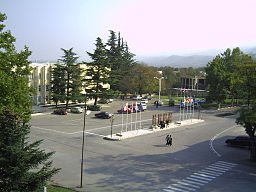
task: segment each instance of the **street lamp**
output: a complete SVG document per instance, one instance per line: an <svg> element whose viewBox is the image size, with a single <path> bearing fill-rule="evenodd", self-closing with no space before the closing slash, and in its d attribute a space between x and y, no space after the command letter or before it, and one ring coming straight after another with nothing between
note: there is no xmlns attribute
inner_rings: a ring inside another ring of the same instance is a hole
<svg viewBox="0 0 256 192"><path fill-rule="evenodd" d="M161 78L155 77L154 78L154 79L158 79L159 81L159 99L158 99L160 102L160 98L161 86L161 80L165 78L163 77L159 77Z"/></svg>

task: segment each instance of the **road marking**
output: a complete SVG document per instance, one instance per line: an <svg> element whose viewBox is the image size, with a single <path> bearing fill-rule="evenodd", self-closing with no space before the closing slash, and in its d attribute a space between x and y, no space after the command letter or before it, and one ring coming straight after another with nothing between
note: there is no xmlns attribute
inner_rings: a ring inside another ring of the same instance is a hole
<svg viewBox="0 0 256 192"><path fill-rule="evenodd" d="M221 161L209 165L205 168L199 171L194 173L182 180L163 189L161 190L168 192L194 192L210 182L220 176L234 167L238 164Z"/></svg>
<svg viewBox="0 0 256 192"><path fill-rule="evenodd" d="M74 134L72 133L64 132L51 129L48 129L40 127L34 126L30 126L33 128L49 132L54 132L68 135ZM86 134L100 136L100 137L104 137L106 136L102 135L86 131L85 132ZM82 131L78 132L80 133L84 132Z"/></svg>
<svg viewBox="0 0 256 192"><path fill-rule="evenodd" d="M188 190L192 191L196 191L196 189L186 186L185 186L178 184L173 184L173 186L174 186Z"/></svg>
<svg viewBox="0 0 256 192"><path fill-rule="evenodd" d="M215 139L225 132L231 129L238 127L238 125L235 125L231 127L226 129L223 131L217 134L211 139L209 143L210 147L211 150L219 157L221 157L221 154L217 152L213 146L213 143Z"/></svg>
<svg viewBox="0 0 256 192"><path fill-rule="evenodd" d="M187 182L185 182L179 181L178 183L183 185L192 187L196 188L200 188L200 187Z"/></svg>

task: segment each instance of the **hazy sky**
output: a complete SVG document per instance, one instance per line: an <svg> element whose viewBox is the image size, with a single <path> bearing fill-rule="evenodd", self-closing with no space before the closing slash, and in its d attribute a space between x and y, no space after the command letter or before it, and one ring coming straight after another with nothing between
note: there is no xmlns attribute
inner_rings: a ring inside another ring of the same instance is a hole
<svg viewBox="0 0 256 192"><path fill-rule="evenodd" d="M56 60L62 56L61 48L68 49L73 47L75 52L83 59L88 58L86 51L92 52L95 47L94 44L97 37L101 37L105 43L109 35L109 30L120 31L122 37L127 41L131 51L138 56L145 55L170 55L176 53L186 53L211 49L227 48L237 46L256 46L256 27L255 23L256 13L256 0L0 0L0 12L7 14L6 29L10 30L17 40L16 46L19 50L26 44L33 53L30 60Z"/></svg>

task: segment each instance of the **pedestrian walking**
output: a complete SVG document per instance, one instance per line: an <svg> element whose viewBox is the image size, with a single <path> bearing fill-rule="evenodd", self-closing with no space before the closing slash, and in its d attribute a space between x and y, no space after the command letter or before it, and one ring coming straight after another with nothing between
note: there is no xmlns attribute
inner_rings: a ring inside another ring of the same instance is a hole
<svg viewBox="0 0 256 192"><path fill-rule="evenodd" d="M169 143L168 141L169 146L172 146L172 137L170 133L169 138Z"/></svg>
<svg viewBox="0 0 256 192"><path fill-rule="evenodd" d="M170 138L169 134L168 134L165 139L166 141L166 146L170 145L169 144L169 136Z"/></svg>

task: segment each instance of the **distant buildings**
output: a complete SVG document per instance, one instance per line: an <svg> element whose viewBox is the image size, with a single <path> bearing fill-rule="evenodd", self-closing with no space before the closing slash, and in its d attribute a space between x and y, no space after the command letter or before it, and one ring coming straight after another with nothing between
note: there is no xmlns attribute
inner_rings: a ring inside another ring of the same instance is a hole
<svg viewBox="0 0 256 192"><path fill-rule="evenodd" d="M181 88L185 89L200 90L205 90L206 88L206 79L204 77L200 77L200 78L195 76L194 78L185 77L181 77Z"/></svg>

